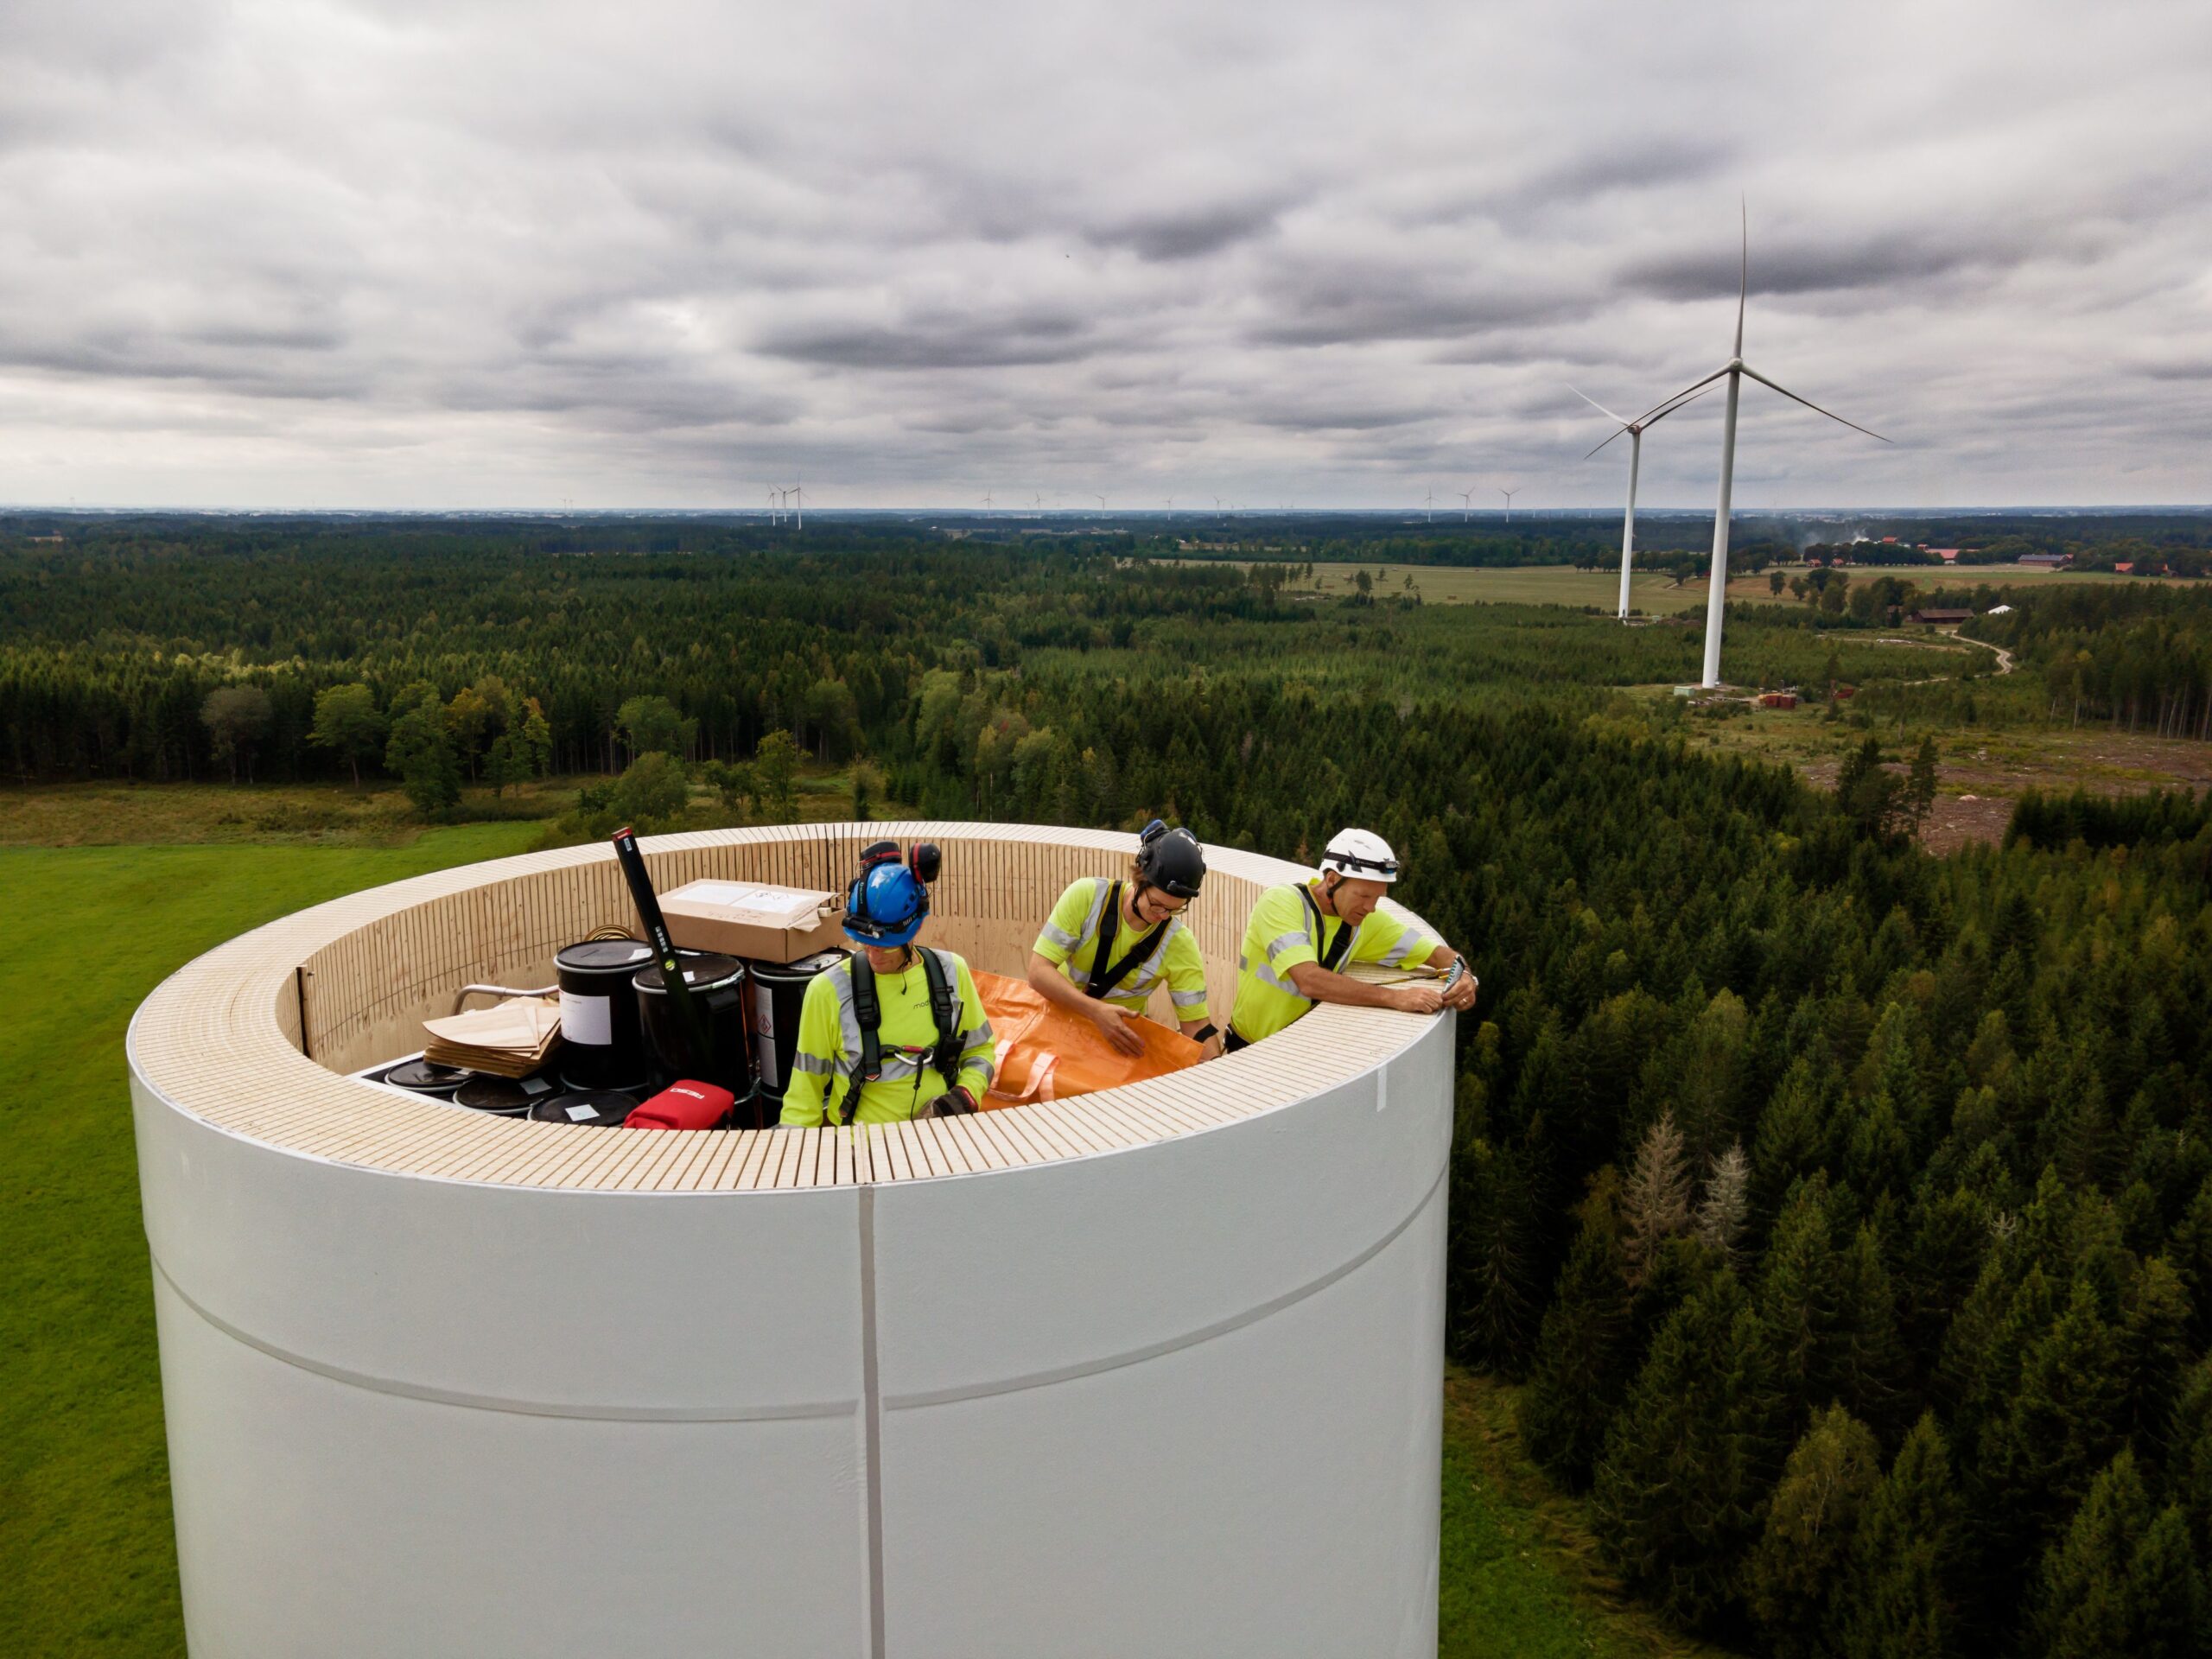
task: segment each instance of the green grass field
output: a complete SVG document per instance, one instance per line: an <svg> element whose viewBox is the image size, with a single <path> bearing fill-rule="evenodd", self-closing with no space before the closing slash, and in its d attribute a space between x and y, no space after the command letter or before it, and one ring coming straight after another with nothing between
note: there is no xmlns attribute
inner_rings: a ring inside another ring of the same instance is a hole
<svg viewBox="0 0 2212 1659"><path fill-rule="evenodd" d="M543 827L528 821L423 830L403 847L299 844L296 829L254 831L197 798L176 803L182 818L220 831L218 845L0 846L0 1075L5 1075L7 1150L0 1176L0 1628L9 1656L171 1656L183 1651L147 1251L140 1217L122 1041L130 1014L160 980L200 952L258 923L357 888L526 849ZM1509 1389L1457 1374L1447 1382L1440 1651L1450 1656L1697 1654L1624 1602L1598 1568L1578 1504L1551 1491L1517 1447ZM48 811L49 823L75 823L94 804L81 792ZM159 791L139 790L132 822L159 823Z"/></svg>

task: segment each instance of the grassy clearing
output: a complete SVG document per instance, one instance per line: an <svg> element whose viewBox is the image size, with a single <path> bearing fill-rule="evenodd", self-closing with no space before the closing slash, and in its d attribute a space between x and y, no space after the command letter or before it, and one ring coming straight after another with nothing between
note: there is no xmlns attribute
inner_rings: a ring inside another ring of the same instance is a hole
<svg viewBox="0 0 2212 1659"><path fill-rule="evenodd" d="M222 847L0 849L0 1077L6 1077L6 1157L0 1164L0 1618L10 1653L41 1656L175 1654L181 1642L147 1252L142 1231L122 1043L129 1016L159 980L204 950L263 921L365 886L521 849L537 832L534 823L472 825L425 831L407 848Z"/></svg>
<svg viewBox="0 0 2212 1659"><path fill-rule="evenodd" d="M164 1656L181 1652L182 1638L146 1245L141 1226L122 1045L130 1013L161 979L202 950L263 921L357 888L525 849L542 826L513 822L421 830L402 848L285 844L0 849L0 1075L7 1077L7 1152L0 1182L0 1625L11 1654ZM1516 1446L1506 1389L1460 1374L1447 1382L1442 1599L1445 1654L1692 1654L1620 1601L1592 1561L1576 1504L1551 1493Z"/></svg>
<svg viewBox="0 0 2212 1659"><path fill-rule="evenodd" d="M382 781L360 790L334 785L146 784L95 782L0 787L0 847L254 844L395 849L411 845L429 830L397 785ZM580 787L603 779L575 775L517 787L499 797L487 789L467 789L457 817L461 823L549 823L571 810ZM840 821L850 812L852 772L809 763L797 780L801 821ZM715 828L733 822L709 789L695 785L685 829ZM872 810L878 817L912 816L895 803L884 802L877 779Z"/></svg>
<svg viewBox="0 0 2212 1659"><path fill-rule="evenodd" d="M1724 1650L1681 1637L1627 1599L1599 1559L1584 1503L1558 1492L1522 1450L1515 1421L1515 1389L1452 1367L1446 1380L1443 1523L1440 1639L1440 1659L1477 1659L1477 1656L1662 1656L1720 1659Z"/></svg>

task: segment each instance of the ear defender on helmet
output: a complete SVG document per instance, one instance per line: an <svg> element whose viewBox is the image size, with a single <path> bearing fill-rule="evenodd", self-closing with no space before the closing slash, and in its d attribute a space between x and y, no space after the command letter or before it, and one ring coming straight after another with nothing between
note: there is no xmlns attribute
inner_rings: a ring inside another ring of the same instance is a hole
<svg viewBox="0 0 2212 1659"><path fill-rule="evenodd" d="M934 880L941 866L941 852L933 843L917 843L911 850L912 868L902 863L900 848L891 841L871 844L861 855L859 874L848 888L844 932L861 943L889 949L910 943L930 912L931 902L926 883Z"/></svg>
<svg viewBox="0 0 2212 1659"><path fill-rule="evenodd" d="M1136 867L1139 878L1147 884L1178 898L1192 900L1198 896L1205 873L1203 848L1189 830L1180 828L1170 830L1161 820L1154 819L1140 833Z"/></svg>

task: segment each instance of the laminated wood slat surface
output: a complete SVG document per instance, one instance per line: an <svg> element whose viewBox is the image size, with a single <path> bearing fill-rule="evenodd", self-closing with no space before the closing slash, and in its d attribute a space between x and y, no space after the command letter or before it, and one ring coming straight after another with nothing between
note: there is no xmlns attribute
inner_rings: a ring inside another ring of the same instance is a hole
<svg viewBox="0 0 2212 1659"><path fill-rule="evenodd" d="M420 1046L420 1020L448 1012L460 988L470 983L548 984L556 951L600 929L631 923L626 892L608 849L588 846L446 871L336 899L240 937L188 964L148 998L133 1026L132 1051L143 1077L165 1099L224 1130L311 1157L404 1174L481 1184L648 1192L791 1190L974 1174L1105 1153L1203 1131L1286 1105L1372 1070L1419 1034L1425 1020L1395 1013L1321 1008L1257 1051L1115 1091L963 1117L836 1130L632 1133L489 1117L433 1100L405 1096L341 1075ZM1020 975L1038 925L1068 883L1085 874L1125 875L1135 837L1056 828L944 823L762 827L660 837L642 843L648 867L662 891L699 879L754 880L836 892L861 849L880 836L937 841L946 849L931 936L982 969ZM1264 887L1306 874L1301 868L1249 854L1210 848L1208 889L1189 919L1207 967L1214 1019L1226 1020L1245 917Z"/></svg>

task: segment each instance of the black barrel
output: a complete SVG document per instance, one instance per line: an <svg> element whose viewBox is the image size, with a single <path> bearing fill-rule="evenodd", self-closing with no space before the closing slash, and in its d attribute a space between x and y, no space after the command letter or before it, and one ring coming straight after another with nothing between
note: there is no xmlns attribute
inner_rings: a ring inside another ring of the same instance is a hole
<svg viewBox="0 0 2212 1659"><path fill-rule="evenodd" d="M563 1047L561 1056L563 1079L576 1088L620 1087L639 1083L645 1076L645 1052L637 1001L630 984L636 972L653 961L652 947L635 940L591 940L567 946L556 956Z"/></svg>
<svg viewBox="0 0 2212 1659"><path fill-rule="evenodd" d="M847 959L849 951L834 947L786 964L754 960L747 963L752 984L752 1029L755 1071L762 1099L760 1109L766 1122L772 1124L780 1117L782 1098L791 1072L802 1009L807 988L814 979Z"/></svg>
<svg viewBox="0 0 2212 1659"><path fill-rule="evenodd" d="M378 1078L387 1084L415 1093L448 1099L473 1075L468 1071L444 1065L419 1058L391 1066Z"/></svg>
<svg viewBox="0 0 2212 1659"><path fill-rule="evenodd" d="M604 1090L569 1091L541 1101L531 1109L528 1115L535 1122L597 1127L620 1127L639 1103L634 1096L627 1093Z"/></svg>
<svg viewBox="0 0 2212 1659"><path fill-rule="evenodd" d="M633 981L652 1083L658 1087L685 1079L714 1084L742 1098L753 1087L745 1021L746 968L738 959L717 954L686 952L679 959L684 982L707 1028L710 1052L696 1054L684 1023L671 1008L659 964L654 963L638 971Z"/></svg>
<svg viewBox="0 0 2212 1659"><path fill-rule="evenodd" d="M559 1086L552 1077L541 1074L517 1080L488 1074L474 1074L452 1096L456 1104L491 1115L518 1117L526 1115L535 1103L559 1092Z"/></svg>

